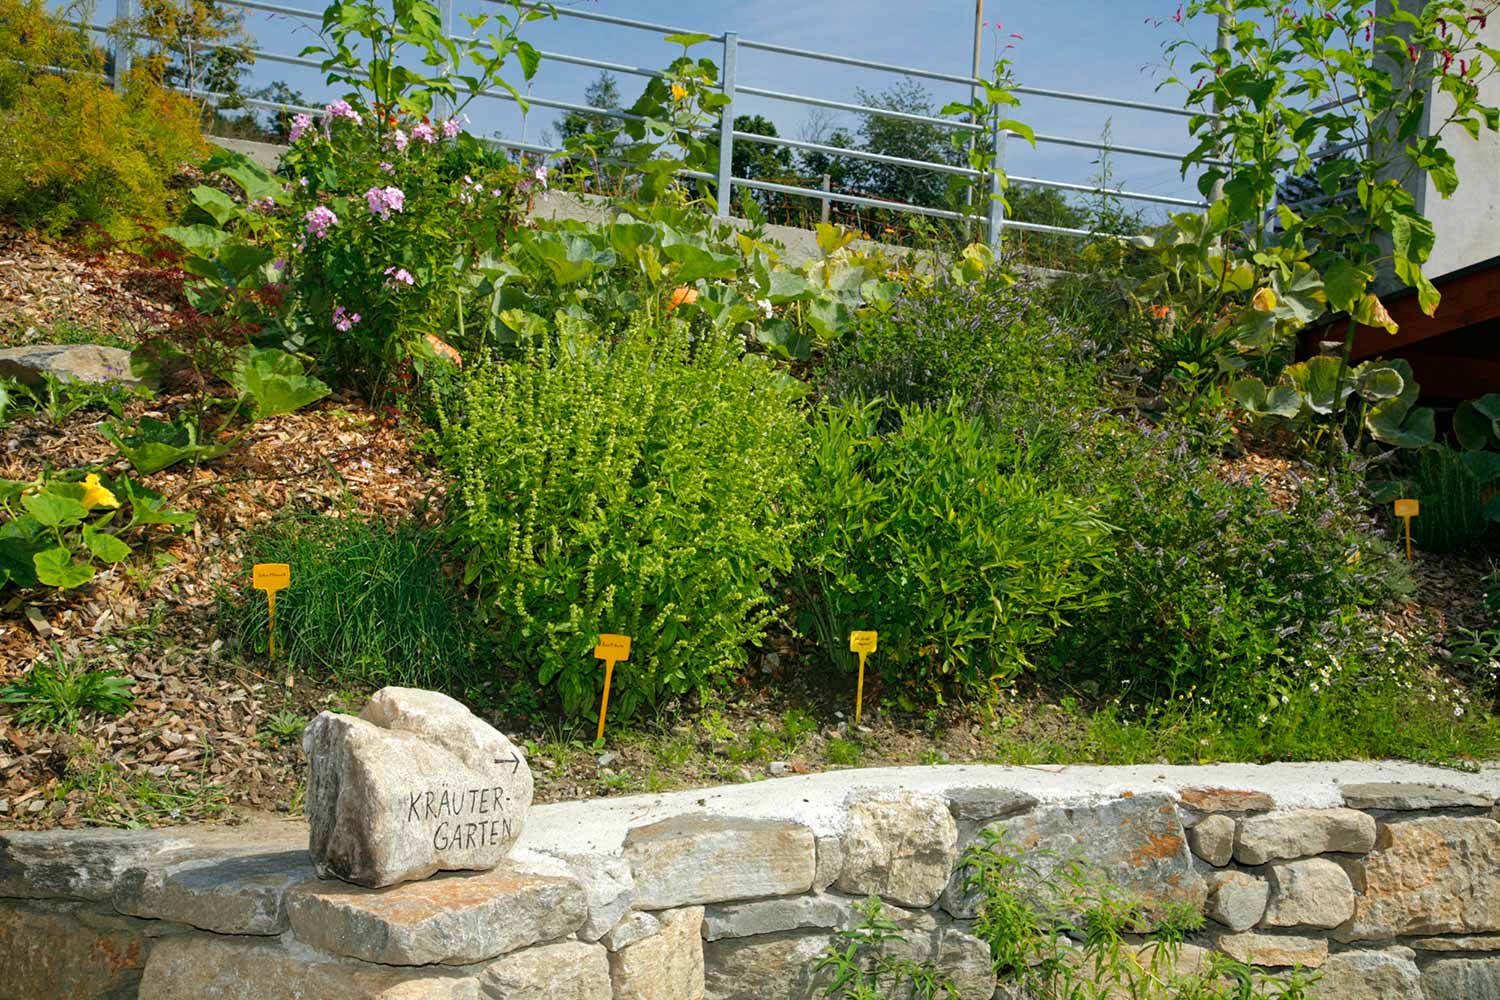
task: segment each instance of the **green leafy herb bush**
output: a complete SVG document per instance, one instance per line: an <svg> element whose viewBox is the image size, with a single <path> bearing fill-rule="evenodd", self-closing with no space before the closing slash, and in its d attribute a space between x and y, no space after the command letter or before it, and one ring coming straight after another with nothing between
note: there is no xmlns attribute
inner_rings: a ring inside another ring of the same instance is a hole
<svg viewBox="0 0 1500 1000"><path fill-rule="evenodd" d="M0 214L51 232L75 231L84 226L97 227L116 237L128 237L167 222L183 201L176 178L181 168L201 161L206 154L197 104L156 84L144 73L132 74L124 91L116 93L100 75L105 55L86 33L68 26L40 0L3 0L0 4Z"/></svg>
<svg viewBox="0 0 1500 1000"><path fill-rule="evenodd" d="M690 333L683 324L669 323L658 329L633 328L615 342L581 331L557 351L545 345L529 347L514 360L466 370L456 410L443 415L442 458L457 483L449 507L451 535L464 564L463 583L471 585L498 640L502 664L533 678L575 717L596 713L602 678L592 652L600 633L625 633L635 638L629 661L615 671L610 710L622 716L721 684L745 666L747 644L757 642L777 614L774 578L791 567L794 541L804 527L799 469L807 428L797 403L804 389L762 360L744 355L738 336L718 331Z"/></svg>
<svg viewBox="0 0 1500 1000"><path fill-rule="evenodd" d="M1099 586L1110 597L1081 617L1054 652L1058 669L1068 678L1089 677L1126 692L1133 700L1169 700L1197 695L1218 708L1251 717L1265 710L1285 685L1303 686L1326 670L1356 672L1376 625L1367 611L1411 583L1391 547L1377 537L1355 480L1333 476L1324 485L1294 485L1280 506L1257 483L1225 478L1213 464L1180 449L1181 439L1169 432L1147 433L1125 426L1113 440L1101 434L1090 443L1079 482L1095 498L1103 517L1118 528Z"/></svg>
<svg viewBox="0 0 1500 1000"><path fill-rule="evenodd" d="M847 635L851 629L878 629L882 654L875 661L887 688L905 708L926 706L950 696L988 701L998 684L1011 680L1082 611L1107 598L1099 583L1109 551L1110 525L1089 507L1023 465L1023 446L972 415L968 402L957 397L935 407L897 406L897 430L880 434L881 403L828 405L814 418L807 487L813 503L813 525L798 563L800 605L806 625L835 664L848 664Z"/></svg>
<svg viewBox="0 0 1500 1000"><path fill-rule="evenodd" d="M51 663L38 662L23 676L0 687L0 705L11 707L17 724L72 730L84 713L94 712L111 715L123 715L133 706L133 682L115 670L83 670L80 660L67 658L55 641L52 645L53 659Z"/></svg>
<svg viewBox="0 0 1500 1000"><path fill-rule="evenodd" d="M483 643L471 609L444 565L444 549L437 531L414 521L388 523L364 519L349 511L325 514L291 508L245 538L245 596L229 605L230 624L244 649L265 650L268 636L267 605L264 595L248 588L249 566L257 562L284 562L292 566L291 586L277 595L277 657L300 670L376 687L391 684L461 692L474 681Z"/></svg>

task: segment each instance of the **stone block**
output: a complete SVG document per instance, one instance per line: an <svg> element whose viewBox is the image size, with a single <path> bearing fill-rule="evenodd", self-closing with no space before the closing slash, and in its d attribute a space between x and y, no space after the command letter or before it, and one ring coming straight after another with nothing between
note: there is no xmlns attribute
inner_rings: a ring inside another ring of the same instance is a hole
<svg viewBox="0 0 1500 1000"><path fill-rule="evenodd" d="M1366 853L1375 845L1375 820L1367 814L1346 808L1323 810L1300 810L1283 813L1248 817L1239 821L1234 856L1240 864L1259 865L1274 860L1287 860L1333 852Z"/></svg>
<svg viewBox="0 0 1500 1000"><path fill-rule="evenodd" d="M1248 930L1260 922L1265 913L1271 887L1265 879L1237 870L1210 873L1208 880L1207 916L1234 931Z"/></svg>
<svg viewBox="0 0 1500 1000"><path fill-rule="evenodd" d="M551 941L574 933L585 921L585 893L576 881L506 867L475 875L450 875L378 890L328 882L310 882L296 888L287 896L287 909L292 931L299 940L330 953L381 964L404 966L477 963L539 942Z"/></svg>
<svg viewBox="0 0 1500 1000"><path fill-rule="evenodd" d="M1365 810L1408 811L1448 808L1488 808L1494 803L1488 796L1478 795L1448 786L1432 784L1397 782L1350 783L1341 787L1345 805L1350 808Z"/></svg>
<svg viewBox="0 0 1500 1000"><path fill-rule="evenodd" d="M556 944L528 948L505 956L489 964L478 979L479 1000L613 1000L607 952L601 944L567 940Z"/></svg>
<svg viewBox="0 0 1500 1000"><path fill-rule="evenodd" d="M78 831L16 832L0 835L0 897L50 899L109 900L121 873L169 852L189 847L187 839L157 831L82 830Z"/></svg>
<svg viewBox="0 0 1500 1000"><path fill-rule="evenodd" d="M844 857L842 841L840 836L829 834L815 836L815 848L816 858L814 879L812 889L817 892L824 892L836 881L842 869Z"/></svg>
<svg viewBox="0 0 1500 1000"><path fill-rule="evenodd" d="M889 902L903 906L928 907L939 900L957 861L957 827L944 800L931 795L906 792L892 792L857 797L847 805L848 826L844 840L844 865L834 885L841 891L856 895L878 895Z"/></svg>
<svg viewBox="0 0 1500 1000"><path fill-rule="evenodd" d="M1219 936L1215 943L1218 949L1236 960L1249 965L1276 967L1298 966L1309 969L1320 968L1329 957L1329 944L1325 939L1293 935L1244 932Z"/></svg>
<svg viewBox="0 0 1500 1000"><path fill-rule="evenodd" d="M655 916L644 911L632 911L625 916L599 939L609 952L617 951L659 933L661 929L661 921Z"/></svg>
<svg viewBox="0 0 1500 1000"><path fill-rule="evenodd" d="M1038 804L1037 797L1021 791L989 787L971 787L951 790L947 795L950 812L956 822L960 824L971 823L977 826L1000 819L1008 818L1030 810Z"/></svg>
<svg viewBox="0 0 1500 1000"><path fill-rule="evenodd" d="M1262 792L1211 787L1187 787L1179 790L1178 796L1183 805L1199 813L1245 813L1269 811L1276 806L1272 797Z"/></svg>
<svg viewBox="0 0 1500 1000"><path fill-rule="evenodd" d="M742 938L724 938L703 944L706 1000L805 1000L822 995L831 977L828 971L817 971L817 963L837 941L830 932L796 931Z"/></svg>
<svg viewBox="0 0 1500 1000"><path fill-rule="evenodd" d="M623 847L635 881L635 908L649 910L803 893L811 889L816 868L814 836L808 827L788 822L703 815L676 817L629 830Z"/></svg>
<svg viewBox="0 0 1500 1000"><path fill-rule="evenodd" d="M1407 935L1466 934L1500 931L1500 823L1483 817L1451 817L1433 816L1382 825L1374 853L1348 863L1360 894L1351 921L1335 933L1341 941L1382 940Z"/></svg>
<svg viewBox="0 0 1500 1000"><path fill-rule="evenodd" d="M1311 858L1303 860L1273 864L1268 869L1271 892L1263 923L1266 927L1312 927L1328 929L1341 925L1353 915L1355 907L1355 893L1349 877L1339 864L1324 858Z"/></svg>
<svg viewBox="0 0 1500 1000"><path fill-rule="evenodd" d="M705 909L703 936L708 941L806 929L823 929L847 926L852 912L852 902L848 898L819 894L710 906Z"/></svg>
<svg viewBox="0 0 1500 1000"><path fill-rule="evenodd" d="M1486 935L1465 935L1446 937L1431 937L1411 939L1404 942L1417 951L1431 952L1500 952L1500 933Z"/></svg>
<svg viewBox="0 0 1500 1000"><path fill-rule="evenodd" d="M78 904L27 903L0 900L0 996L10 1000L53 1000L57 998L133 998L152 942L142 930L125 927L126 920L111 921L115 926L93 928L78 918Z"/></svg>
<svg viewBox="0 0 1500 1000"><path fill-rule="evenodd" d="M432 969L400 970L342 960L266 939L187 934L161 940L153 948L139 987L142 1000L378 1000L477 1000L477 985L471 973Z"/></svg>
<svg viewBox="0 0 1500 1000"><path fill-rule="evenodd" d="M277 935L288 928L284 898L289 889L314 877L314 870L307 850L286 852L206 853L189 851L163 856L148 864L125 870L114 888L113 905L119 912L145 918L170 920L221 934Z"/></svg>
<svg viewBox="0 0 1500 1000"><path fill-rule="evenodd" d="M1402 948L1390 951L1352 951L1330 955L1320 970L1320 980L1312 987L1311 996L1317 1000L1424 1000L1420 974L1410 951Z"/></svg>
<svg viewBox="0 0 1500 1000"><path fill-rule="evenodd" d="M1189 845L1196 856L1215 867L1223 867L1232 860L1236 827L1235 821L1226 816L1215 814L1207 817L1186 831Z"/></svg>
<svg viewBox="0 0 1500 1000"><path fill-rule="evenodd" d="M562 854L556 856L570 875L578 880L585 893L588 915L577 935L584 941L597 941L630 910L635 898L635 887L628 860L619 855Z"/></svg>
<svg viewBox="0 0 1500 1000"><path fill-rule="evenodd" d="M661 932L608 955L614 1000L705 1000L705 978L702 930L703 907L689 907L660 914Z"/></svg>
<svg viewBox="0 0 1500 1000"><path fill-rule="evenodd" d="M309 760L306 808L310 830L310 849L319 874L370 887L382 887L448 870L486 870L501 862L519 836L532 800L533 778L518 747L455 700L435 692L389 686L375 694L359 718L323 711L304 731L303 748Z"/></svg>
<svg viewBox="0 0 1500 1000"><path fill-rule="evenodd" d="M1427 1000L1493 1000L1500 997L1500 958L1456 958L1442 959L1425 966L1422 972L1422 984Z"/></svg>
<svg viewBox="0 0 1500 1000"><path fill-rule="evenodd" d="M1021 850L1044 876L1075 859L1093 874L1116 888L1138 895L1152 908L1171 902L1202 909L1208 892L1205 881L1194 865L1173 798L1164 792L1153 792L1105 801L1093 806L1046 806L1022 816L989 824L984 830L999 832L1012 850ZM959 917L971 911L971 905L948 911Z"/></svg>

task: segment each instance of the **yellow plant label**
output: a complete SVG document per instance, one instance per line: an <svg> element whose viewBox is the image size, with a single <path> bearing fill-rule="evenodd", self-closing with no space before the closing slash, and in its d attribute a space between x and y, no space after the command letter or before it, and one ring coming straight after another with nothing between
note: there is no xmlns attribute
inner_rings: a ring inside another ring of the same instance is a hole
<svg viewBox="0 0 1500 1000"><path fill-rule="evenodd" d="M1394 502L1394 510L1395 516L1404 518L1420 516L1420 502L1415 499L1399 499Z"/></svg>
<svg viewBox="0 0 1500 1000"><path fill-rule="evenodd" d="M850 633L850 652L869 654L877 651L878 632L874 631L854 631Z"/></svg>
<svg viewBox="0 0 1500 1000"><path fill-rule="evenodd" d="M631 645L631 640L629 636L614 634L603 634L593 654L596 658L607 661L628 661Z"/></svg>
<svg viewBox="0 0 1500 1000"><path fill-rule="evenodd" d="M289 587L290 581L290 568L288 564L280 563L265 563L254 565L252 573L253 588L273 593Z"/></svg>

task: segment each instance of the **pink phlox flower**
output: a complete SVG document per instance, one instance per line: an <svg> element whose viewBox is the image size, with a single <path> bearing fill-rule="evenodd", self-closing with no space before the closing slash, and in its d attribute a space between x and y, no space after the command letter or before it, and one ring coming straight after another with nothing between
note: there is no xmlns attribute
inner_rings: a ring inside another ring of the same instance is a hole
<svg viewBox="0 0 1500 1000"><path fill-rule="evenodd" d="M379 165L379 169L386 174L393 174L395 169L393 164L389 162L381 162Z"/></svg>
<svg viewBox="0 0 1500 1000"><path fill-rule="evenodd" d="M325 109L325 118L329 120L343 118L357 123L362 120L360 114L353 109L347 101L341 99L328 104Z"/></svg>
<svg viewBox="0 0 1500 1000"><path fill-rule="evenodd" d="M392 130L387 140L393 145L397 152L403 152L407 148L409 141L407 134L398 128Z"/></svg>
<svg viewBox="0 0 1500 1000"><path fill-rule="evenodd" d="M384 188L373 187L368 190L365 195L368 208L371 214L383 219L387 219L392 211L399 212L403 210L405 195L399 188L388 186Z"/></svg>
<svg viewBox="0 0 1500 1000"><path fill-rule="evenodd" d="M299 113L294 115L289 133L289 141L295 143L314 126L311 116L305 113Z"/></svg>
<svg viewBox="0 0 1500 1000"><path fill-rule="evenodd" d="M414 278L407 270L393 265L385 269L384 273L387 278L386 285L389 286L398 283L404 284L409 286L414 285Z"/></svg>
<svg viewBox="0 0 1500 1000"><path fill-rule="evenodd" d="M251 202L250 206L251 210L259 213L268 215L273 213L277 207L275 199L269 195Z"/></svg>
<svg viewBox="0 0 1500 1000"><path fill-rule="evenodd" d="M548 186L548 180L549 172L547 167L543 164L539 164L533 171L534 176L545 190Z"/></svg>
<svg viewBox="0 0 1500 1000"><path fill-rule="evenodd" d="M326 236L330 228L338 224L338 217L331 209L320 205L308 211L304 216L307 234L321 239Z"/></svg>
<svg viewBox="0 0 1500 1000"><path fill-rule="evenodd" d="M341 306L336 306L333 311L332 324L339 332L349 332L353 326L361 322L361 315L357 313L349 313Z"/></svg>
<svg viewBox="0 0 1500 1000"><path fill-rule="evenodd" d="M423 122L418 124L412 128L411 133L412 138L419 140L426 144L434 144L437 140L437 135L433 128L427 123Z"/></svg>
<svg viewBox="0 0 1500 1000"><path fill-rule="evenodd" d="M441 123L441 134L444 139L454 139L462 130L461 126L457 118L451 118Z"/></svg>

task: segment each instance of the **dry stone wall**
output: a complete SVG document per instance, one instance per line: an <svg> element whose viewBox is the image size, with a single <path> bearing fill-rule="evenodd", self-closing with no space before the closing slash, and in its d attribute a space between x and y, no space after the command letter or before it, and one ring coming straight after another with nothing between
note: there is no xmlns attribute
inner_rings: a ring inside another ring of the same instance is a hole
<svg viewBox="0 0 1500 1000"><path fill-rule="evenodd" d="M1469 774L1405 765L1322 764L1188 768L922 768L849 771L683 793L536 806L513 853L497 867L373 889L317 877L306 826L292 821L150 832L75 831L0 834L0 998L37 998L503 1000L797 1000L823 995L818 963L865 894L878 894L892 907L908 956L942 965L968 1000L998 997L987 944L972 931L977 901L965 893L961 854L986 831L999 832L1042 864L1075 857L1121 889L1201 909L1209 920L1180 958L1192 962L1213 949L1269 970L1297 966L1320 970L1316 996L1341 1000L1487 1000L1500 997L1500 768Z"/></svg>

